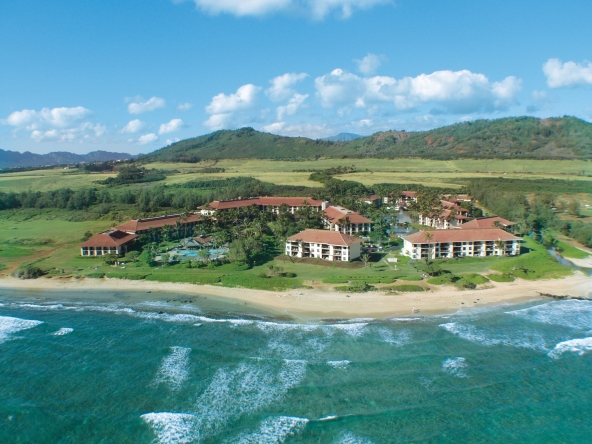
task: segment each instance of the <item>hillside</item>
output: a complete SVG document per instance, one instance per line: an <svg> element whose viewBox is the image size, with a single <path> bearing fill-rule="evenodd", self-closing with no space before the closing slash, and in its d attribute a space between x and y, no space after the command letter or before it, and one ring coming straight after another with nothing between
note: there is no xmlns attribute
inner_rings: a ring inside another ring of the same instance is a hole
<svg viewBox="0 0 592 444"><path fill-rule="evenodd" d="M286 159L321 157L348 157L361 158L368 157L383 158L418 157L436 159L477 158L585 159L592 159L592 124L573 117L553 118L544 120L528 117L518 117L493 120L481 120L456 124L428 131L416 132L394 131L381 132L346 142L333 142L296 137L284 137L256 131L251 128L218 131L210 134L178 142L142 157L145 161L171 161L194 162L204 159L236 159L241 158Z"/></svg>
<svg viewBox="0 0 592 444"><path fill-rule="evenodd" d="M101 161L130 159L135 156L125 153L118 153L102 151L94 151L84 155L81 155L68 152L52 152L44 155L27 152L22 153L14 151L9 151L0 149L0 168L28 167L39 166L45 166L69 164L84 162L97 162Z"/></svg>
<svg viewBox="0 0 592 444"><path fill-rule="evenodd" d="M340 134L320 139L324 141L337 142L347 142L363 137L363 136L357 134L351 133L338 133Z"/></svg>

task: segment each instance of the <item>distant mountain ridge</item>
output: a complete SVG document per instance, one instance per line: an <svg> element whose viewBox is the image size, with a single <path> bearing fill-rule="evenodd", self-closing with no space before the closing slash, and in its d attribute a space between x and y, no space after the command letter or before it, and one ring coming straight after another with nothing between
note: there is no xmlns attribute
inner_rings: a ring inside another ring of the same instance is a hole
<svg viewBox="0 0 592 444"><path fill-rule="evenodd" d="M481 120L460 123L427 131L410 132L402 131L386 131L344 142L335 142L324 140L314 140L303 137L285 137L257 131L252 128L244 128L236 130L221 130L205 135L180 141L141 157L144 161L197 162L202 159L296 159L325 157L332 158L397 158L414 157L447 160L462 158L539 159L592 159L592 124L574 117L540 119L531 117L514 117L491 120Z"/></svg>
<svg viewBox="0 0 592 444"><path fill-rule="evenodd" d="M357 134L351 133L338 133L340 134L320 139L324 141L337 142L347 142L363 137L363 136Z"/></svg>
<svg viewBox="0 0 592 444"><path fill-rule="evenodd" d="M103 151L94 151L83 155L67 152L53 152L46 154L37 154L27 151L23 153L13 151L9 151L0 149L0 168L28 167L43 166L47 166L85 162L96 162L114 160L127 160L136 156L126 153L119 153Z"/></svg>

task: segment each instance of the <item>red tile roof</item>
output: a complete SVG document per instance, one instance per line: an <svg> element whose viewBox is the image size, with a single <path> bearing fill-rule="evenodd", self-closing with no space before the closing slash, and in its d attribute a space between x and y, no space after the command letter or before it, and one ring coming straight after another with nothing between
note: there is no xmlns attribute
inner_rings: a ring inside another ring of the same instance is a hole
<svg viewBox="0 0 592 444"><path fill-rule="evenodd" d="M117 230L112 230L100 234L89 239L83 243L79 244L80 247L115 247L123 245L137 238L139 236L132 234Z"/></svg>
<svg viewBox="0 0 592 444"><path fill-rule="evenodd" d="M362 240L356 237L335 231L310 229L308 229L288 238L287 241L301 241L303 242L336 245L343 246L350 246L355 244L362 243Z"/></svg>
<svg viewBox="0 0 592 444"><path fill-rule="evenodd" d="M495 228L495 222L497 221L500 226L510 227L511 226L516 225L516 223L510 221L500 217L496 216L491 216L489 217L480 217L468 222L461 227L464 229L487 228Z"/></svg>
<svg viewBox="0 0 592 444"><path fill-rule="evenodd" d="M173 227L177 221L181 219L181 215L177 214L175 215L168 215L157 217L144 219L132 220L121 225L114 227L114 229L129 232L136 233L148 230L151 228L160 228L166 225ZM188 217L180 221L181 224L185 224L200 221L200 214L190 214Z"/></svg>
<svg viewBox="0 0 592 444"><path fill-rule="evenodd" d="M414 198L416 197L417 193L418 192L412 191L403 191L402 193L401 191L401 196L405 197Z"/></svg>
<svg viewBox="0 0 592 444"><path fill-rule="evenodd" d="M414 244L421 243L434 243L457 242L488 241L495 241L499 239L504 241L515 240L522 239L498 228L490 228L486 229L457 229L443 230L421 231L402 238ZM425 237L429 231L431 239Z"/></svg>
<svg viewBox="0 0 592 444"><path fill-rule="evenodd" d="M253 205L262 206L280 206L284 204L293 207L297 207L302 206L305 201L310 205L316 207L321 207L323 201L314 199L309 197L269 197L258 197L221 201L212 201L209 205L212 210L224 210L234 208L239 208ZM201 206L200 209L205 208L205 206Z"/></svg>
<svg viewBox="0 0 592 444"><path fill-rule="evenodd" d="M373 221L365 217L354 211L338 206L329 206L324 212L324 216L329 222L337 224L341 223L348 216L350 223L357 224L363 224L370 223L372 225Z"/></svg>
<svg viewBox="0 0 592 444"><path fill-rule="evenodd" d="M202 245L208 243L212 241L212 238L210 237L197 237L193 239Z"/></svg>

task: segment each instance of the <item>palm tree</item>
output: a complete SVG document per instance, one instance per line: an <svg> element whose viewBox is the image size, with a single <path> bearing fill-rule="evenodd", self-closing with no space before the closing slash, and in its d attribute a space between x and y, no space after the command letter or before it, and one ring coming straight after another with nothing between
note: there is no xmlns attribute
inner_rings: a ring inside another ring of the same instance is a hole
<svg viewBox="0 0 592 444"><path fill-rule="evenodd" d="M494 242L495 247L500 251L500 255L504 255L505 253L505 242L500 239L499 239Z"/></svg>
<svg viewBox="0 0 592 444"><path fill-rule="evenodd" d="M370 255L367 253L365 253L360 256L361 259L364 263L364 267L366 268L370 260Z"/></svg>

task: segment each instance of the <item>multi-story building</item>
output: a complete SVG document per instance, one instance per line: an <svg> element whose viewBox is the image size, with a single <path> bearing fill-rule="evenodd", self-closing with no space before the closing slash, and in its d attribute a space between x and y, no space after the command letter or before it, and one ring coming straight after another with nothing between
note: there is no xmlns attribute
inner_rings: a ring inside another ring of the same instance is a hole
<svg viewBox="0 0 592 444"><path fill-rule="evenodd" d="M471 221L467 222L460 227L463 229L488 228L501 228L507 231L513 232L514 227L516 223L500 217L498 216L489 216L485 217L478 217Z"/></svg>
<svg viewBox="0 0 592 444"><path fill-rule="evenodd" d="M120 230L125 232L139 235L149 233L151 229L160 229L165 226L167 226L173 229L178 221L180 223L182 235L191 235L196 224L201 219L199 214L192 213L185 217L183 215L179 214L166 215L157 217L133 220L112 228L115 230Z"/></svg>
<svg viewBox="0 0 592 444"><path fill-rule="evenodd" d="M366 233L372 231L372 225L374 222L358 213L340 206L330 206L323 211L323 219L326 229L332 231L336 231L347 234L360 233Z"/></svg>
<svg viewBox="0 0 592 444"><path fill-rule="evenodd" d="M287 239L285 253L289 256L301 258L317 258L332 261L351 261L360 257L362 241L358 238L342 233L334 231L307 229Z"/></svg>
<svg viewBox="0 0 592 444"><path fill-rule="evenodd" d="M315 199L308 197L252 197L248 198L240 198L231 200L215 201L203 206L197 207L202 215L212 215L219 211L244 208L254 206L263 211L270 211L275 213L279 213L279 209L282 205L286 205L290 213L295 214L297 210L307 205L317 211L321 211L328 207L329 202Z"/></svg>
<svg viewBox="0 0 592 444"><path fill-rule="evenodd" d="M520 243L522 239L499 228L488 228L484 229L440 230L418 232L402 238L404 242L402 253L414 259L420 259L427 258L431 259L440 258L472 257L477 256L481 257L488 256L511 256L520 254Z"/></svg>
<svg viewBox="0 0 592 444"><path fill-rule="evenodd" d="M419 214L419 224L438 229L443 229L458 228L465 223L469 216L468 210L461 207L456 203L443 200L440 201L441 210L438 212L430 214Z"/></svg>

